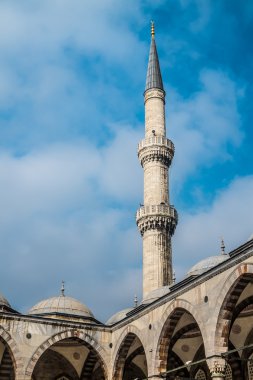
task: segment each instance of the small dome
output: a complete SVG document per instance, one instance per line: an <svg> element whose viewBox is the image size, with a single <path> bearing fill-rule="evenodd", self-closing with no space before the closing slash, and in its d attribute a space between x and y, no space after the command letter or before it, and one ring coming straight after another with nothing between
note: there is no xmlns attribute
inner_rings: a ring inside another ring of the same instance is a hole
<svg viewBox="0 0 253 380"><path fill-rule="evenodd" d="M143 304L150 303L161 297L170 292L170 286L165 286L155 289L149 293L147 295L143 301L140 303Z"/></svg>
<svg viewBox="0 0 253 380"><path fill-rule="evenodd" d="M49 316L63 314L77 318L79 317L94 318L92 313L87 306L75 299L64 295L61 295L57 297L48 298L50 299L43 300L31 308L28 312L29 315L38 315Z"/></svg>
<svg viewBox="0 0 253 380"><path fill-rule="evenodd" d="M221 263L227 260L230 257L226 254L220 254L220 255L208 257L202 260L193 266L187 273L187 277L200 275L201 274L212 268Z"/></svg>
<svg viewBox="0 0 253 380"><path fill-rule="evenodd" d="M5 297L0 293L0 307L6 307L11 308L10 304L9 303Z"/></svg>
<svg viewBox="0 0 253 380"><path fill-rule="evenodd" d="M109 319L106 323L107 325L111 325L117 322L118 322L126 317L126 314L130 312L130 311L134 309L131 307L132 308L127 308L120 311L116 313L112 316Z"/></svg>

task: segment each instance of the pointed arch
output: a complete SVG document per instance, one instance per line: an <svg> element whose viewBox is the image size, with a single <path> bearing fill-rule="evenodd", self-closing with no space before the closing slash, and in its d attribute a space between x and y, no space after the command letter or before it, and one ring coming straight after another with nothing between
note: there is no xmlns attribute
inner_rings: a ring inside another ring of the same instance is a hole
<svg viewBox="0 0 253 380"><path fill-rule="evenodd" d="M126 330L123 331L121 335L117 345L115 348L114 362L113 366L112 377L113 380L121 380L123 377L124 368L126 363L130 363L130 357L132 359L134 358L134 354L137 355L141 353L145 355L145 358L147 358L144 346L140 335L140 330L133 326L128 326ZM136 349L132 356L128 357L129 350L136 338L138 339L141 345L142 350L140 349Z"/></svg>
<svg viewBox="0 0 253 380"><path fill-rule="evenodd" d="M196 323L192 324L191 328L198 327L203 339L203 334L205 331L203 323L200 319L194 308L192 304L187 301L182 299L178 299L171 303L162 316L160 324L161 326L161 330L156 346L156 350L153 371L160 373L167 371L168 353L168 348L171 342L172 335L177 324L182 315L186 312L192 316ZM185 332L188 330L185 328Z"/></svg>
<svg viewBox="0 0 253 380"><path fill-rule="evenodd" d="M225 352L228 348L229 334L231 326L233 319L233 315L234 309L239 298L242 292L245 288L249 282L253 280L253 264L247 263L243 263L238 266L230 275L225 282L219 295L216 300L218 300L216 305L217 313L217 320L215 332L214 342L214 346L217 352Z"/></svg>
<svg viewBox="0 0 253 380"><path fill-rule="evenodd" d="M16 376L22 372L23 368L23 361L19 350L17 345L15 341L9 333L1 326L0 327L0 339L3 343L7 345L9 352L13 365Z"/></svg>
<svg viewBox="0 0 253 380"><path fill-rule="evenodd" d="M109 378L108 377L108 373L106 363L108 360L107 355L104 349L89 335L85 332L77 330L67 330L56 334L49 338L38 347L30 359L26 368L25 373L25 380L30 380L35 367L38 361L42 355L48 349L56 343L69 338L75 338L79 340L84 342L84 343L88 348L93 349L96 353L100 362L102 368L103 368L105 379Z"/></svg>

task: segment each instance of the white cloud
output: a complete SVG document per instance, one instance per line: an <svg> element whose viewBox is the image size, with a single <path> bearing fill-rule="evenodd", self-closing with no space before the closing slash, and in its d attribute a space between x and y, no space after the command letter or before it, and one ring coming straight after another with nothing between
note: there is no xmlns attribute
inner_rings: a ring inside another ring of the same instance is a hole
<svg viewBox="0 0 253 380"><path fill-rule="evenodd" d="M71 45L80 49L85 49L91 52L99 52L111 59L119 58L123 61L122 57L125 53L124 45L120 41L123 32L125 35L124 43L128 45L131 40L130 46L136 41L129 29L125 28L127 18L134 15L136 23L140 17L140 13L139 6L134 2L130 2L125 6L115 0L93 1L89 3L78 0L64 0L60 1L54 0L47 0L37 3L29 2L21 5L19 1L12 1L1 3L0 46L8 51L14 48L21 52L25 49L32 48L32 57L23 56L24 61L37 58L41 61L43 51L53 52L55 48L59 49ZM40 55L36 58L35 53ZM113 48L116 45L118 49ZM121 18L121 22L117 21Z"/></svg>
<svg viewBox="0 0 253 380"><path fill-rule="evenodd" d="M4 116L1 126L1 141L11 145L13 149L21 152L30 150L32 146L55 141L64 141L75 138L80 135L102 135L101 140L106 138L107 124L123 118L135 102L129 98L126 102L119 78L138 81L145 54L143 42L138 39L138 34L128 25L129 17L137 28L143 21L139 4L135 2L120 3L115 0L93 1L89 3L78 0L48 1L36 3L28 1L23 5L18 1L0 3L0 45L2 54L0 60L0 110ZM114 75L117 67L121 72ZM111 114L112 108L114 112L113 120Z"/></svg>
<svg viewBox="0 0 253 380"><path fill-rule="evenodd" d="M239 146L242 141L243 135L240 124L240 118L237 105L240 92L235 83L223 72L205 69L200 74L200 90L192 95L189 99L183 99L173 90L168 102L170 109L167 123L168 127L168 134L172 139L175 144L176 152L172 169L175 186L179 188L183 186L184 180L194 173L201 167L210 166L218 162L224 162L232 159L230 152L230 148Z"/></svg>
<svg viewBox="0 0 253 380"><path fill-rule="evenodd" d="M12 280L15 284L8 292L8 296L13 294L9 301L23 310L43 298L57 294L57 287L62 279L66 280L68 293L91 305L97 304L95 311L100 318L109 316L110 310L102 310L101 303L110 302L112 310L119 306L124 307L134 297L134 293L139 293L140 277L138 281L135 273L140 272L141 253L141 241L134 220L134 211L126 204L138 203L141 190L141 175L136 174L138 162L134 160L138 135L135 131L120 125L115 127L115 138L106 146L102 150L84 140L74 144L55 144L20 157L16 157L7 152L0 154L0 201L1 213L0 220L1 256L5 258L5 265L1 267L2 290L6 294L4 290ZM125 282L116 295L114 290L123 277ZM107 289L108 294L101 295L101 289ZM120 203L115 204L115 194ZM110 299L115 294L115 300ZM22 299L22 305L17 301ZM5 267L9 268L7 273Z"/></svg>
<svg viewBox="0 0 253 380"><path fill-rule="evenodd" d="M106 148L102 150L103 163L106 169L101 170L98 180L101 185L101 187L105 192L110 194L115 200L136 200L138 196L142 193L142 170L137 158L137 142L141 140L141 133L130 129L131 128L123 128L119 124L113 129L119 128L115 138L112 142L109 150ZM142 199L138 198L140 202Z"/></svg>
<svg viewBox="0 0 253 380"><path fill-rule="evenodd" d="M183 211L180 216L180 221L176 233L174 241L174 260L179 278L196 262L206 257L219 254L220 252L220 237L224 237L227 252L246 242L253 230L253 214L251 210L253 209L253 176L238 177L225 189L218 192L214 201L207 210L197 209L194 215Z"/></svg>

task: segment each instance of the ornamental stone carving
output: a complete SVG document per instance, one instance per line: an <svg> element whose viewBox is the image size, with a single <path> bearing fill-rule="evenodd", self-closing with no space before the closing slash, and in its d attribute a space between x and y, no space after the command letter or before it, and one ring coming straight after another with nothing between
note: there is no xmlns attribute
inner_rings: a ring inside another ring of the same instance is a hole
<svg viewBox="0 0 253 380"><path fill-rule="evenodd" d="M226 363L224 359L220 357L214 358L208 360L208 364L210 372L212 379L220 380L225 379Z"/></svg>
<svg viewBox="0 0 253 380"><path fill-rule="evenodd" d="M152 98L157 98L161 99L165 104L165 96L166 94L164 90L158 89L153 89L146 91L144 94L144 103L146 103L146 101Z"/></svg>
<svg viewBox="0 0 253 380"><path fill-rule="evenodd" d="M136 222L142 236L148 230L156 230L165 231L170 233L170 235L173 235L177 224L178 218L177 212L173 206L163 205L153 205L151 206L143 206L137 211L136 218Z"/></svg>
<svg viewBox="0 0 253 380"><path fill-rule="evenodd" d="M142 166L143 167L147 162L158 161L168 166L170 166L172 160L174 155L174 145L168 138L155 136L154 137L148 138L141 141L138 146L138 156Z"/></svg>

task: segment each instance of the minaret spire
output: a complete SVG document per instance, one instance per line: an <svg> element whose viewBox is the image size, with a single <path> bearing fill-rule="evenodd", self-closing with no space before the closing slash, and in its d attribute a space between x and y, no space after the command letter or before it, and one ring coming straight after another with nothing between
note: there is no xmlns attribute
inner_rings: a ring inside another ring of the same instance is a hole
<svg viewBox="0 0 253 380"><path fill-rule="evenodd" d="M144 202L137 212L136 219L137 224L143 239L143 295L144 299L149 299L149 293L161 287L173 284L171 242L171 238L177 225L177 213L173 206L170 205L169 198L168 169L171 163L174 153L174 145L166 136L165 113L165 95L155 40L154 22L151 22L151 41L146 82L144 95L145 113L145 138L138 144L138 156L144 171Z"/></svg>
<svg viewBox="0 0 253 380"><path fill-rule="evenodd" d="M164 90L163 85L158 56L156 47L155 38L155 32L154 23L152 20L151 25L151 42L149 56L148 67L146 81L145 91L146 91L152 88L157 88L163 90Z"/></svg>

